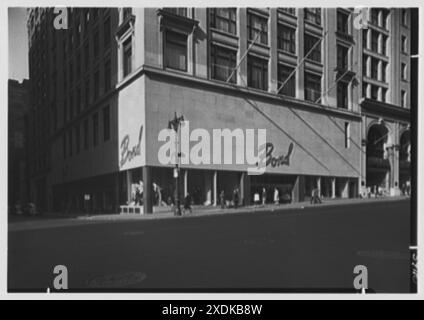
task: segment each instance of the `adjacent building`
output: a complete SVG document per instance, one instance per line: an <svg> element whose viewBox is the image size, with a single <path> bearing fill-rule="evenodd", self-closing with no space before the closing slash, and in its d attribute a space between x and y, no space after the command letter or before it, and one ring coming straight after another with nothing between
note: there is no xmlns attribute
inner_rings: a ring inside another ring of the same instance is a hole
<svg viewBox="0 0 424 320"><path fill-rule="evenodd" d="M253 203L255 192L261 195L264 187L267 191L267 200L272 201L275 188L288 200L301 201L310 196L312 189L318 188L324 198L356 197L368 188L377 186L388 194L397 195L410 178L410 48L411 44L410 9L372 8L368 25L356 29L354 21L358 14L347 8L182 8L69 8L67 28L56 30L53 23L56 15L51 7L29 9L28 24L30 40L30 75L32 86L33 134L32 191L47 210L116 211L119 206L133 201L135 184L142 185L146 213L152 211L150 204L159 205L158 193L154 196L153 185L161 190L160 197L164 202L175 193L174 164L163 164L158 155L168 141L160 135L177 113L190 123L188 131L192 139L180 139L181 148L202 157L205 150L199 150L199 136L208 133L212 140L214 129L228 130L219 139L222 153L232 150L231 161L213 151L209 161L182 161L179 175L181 195L191 194L195 204L216 205L221 191L230 200L235 187L240 190L240 204ZM268 164L264 175L248 175L248 164L237 160L241 150L248 152L247 129L254 129L254 142L260 129L266 129ZM247 137L244 142L236 137L241 131Z"/></svg>
<svg viewBox="0 0 424 320"><path fill-rule="evenodd" d="M13 206L17 204L26 204L29 200L29 177L27 157L28 155L28 112L30 107L29 92L30 87L29 80L25 79L20 82L16 80L9 80L8 83L8 168L8 202L9 206Z"/></svg>

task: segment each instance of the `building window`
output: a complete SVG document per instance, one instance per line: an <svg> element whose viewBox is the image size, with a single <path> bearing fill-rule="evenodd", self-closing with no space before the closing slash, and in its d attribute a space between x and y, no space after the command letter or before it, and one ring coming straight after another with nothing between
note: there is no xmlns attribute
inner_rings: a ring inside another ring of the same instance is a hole
<svg viewBox="0 0 424 320"><path fill-rule="evenodd" d="M407 51L407 40L406 36L404 36L402 35L401 39L402 53L407 53L408 49Z"/></svg>
<svg viewBox="0 0 424 320"><path fill-rule="evenodd" d="M389 55L387 53L387 41L388 37L383 35L381 38L382 39L381 48L381 54L385 55L385 56Z"/></svg>
<svg viewBox="0 0 424 320"><path fill-rule="evenodd" d="M109 106L107 106L103 108L103 133L104 141L106 141L110 139L110 110Z"/></svg>
<svg viewBox="0 0 424 320"><path fill-rule="evenodd" d="M294 68L279 64L278 67L278 89L284 83L285 83L284 87L280 89L281 90L277 93L288 96L295 97L296 93L296 79L294 74L292 74L294 70ZM290 75L291 77L287 80Z"/></svg>
<svg viewBox="0 0 424 320"><path fill-rule="evenodd" d="M99 129L98 124L99 126L98 119L98 112L94 113L92 117L93 125L93 146L97 146L98 144L99 138L98 140Z"/></svg>
<svg viewBox="0 0 424 320"><path fill-rule="evenodd" d="M337 31L343 34L349 34L349 14L342 12L338 11L337 14Z"/></svg>
<svg viewBox="0 0 424 320"><path fill-rule="evenodd" d="M407 26L408 24L407 11L406 9L402 9L402 24L403 26Z"/></svg>
<svg viewBox="0 0 424 320"><path fill-rule="evenodd" d="M123 20L124 22L127 18L131 16L132 12L132 8L125 7L127 8L123 8Z"/></svg>
<svg viewBox="0 0 424 320"><path fill-rule="evenodd" d="M382 62L382 80L383 82L387 82L387 64L388 66L387 62Z"/></svg>
<svg viewBox="0 0 424 320"><path fill-rule="evenodd" d="M100 81L99 72L97 69L94 74L94 100L95 100L99 97L100 87Z"/></svg>
<svg viewBox="0 0 424 320"><path fill-rule="evenodd" d="M187 17L187 8L181 7L165 7L164 10L173 14L181 16Z"/></svg>
<svg viewBox="0 0 424 320"><path fill-rule="evenodd" d="M123 46L123 76L125 77L132 72L132 40L130 36L124 43Z"/></svg>
<svg viewBox="0 0 424 320"><path fill-rule="evenodd" d="M248 56L248 86L254 88L261 89L267 91L268 89L268 61L264 59Z"/></svg>
<svg viewBox="0 0 424 320"><path fill-rule="evenodd" d="M379 25L379 10L377 9L371 9L371 23L377 26Z"/></svg>
<svg viewBox="0 0 424 320"><path fill-rule="evenodd" d="M378 32L375 31L371 31L371 50L377 53L378 53L378 40L379 36Z"/></svg>
<svg viewBox="0 0 424 320"><path fill-rule="evenodd" d="M252 41L256 39L257 35L260 34L259 38L258 38L257 42L267 45L268 43L268 21L267 19L251 13L248 13L247 20L248 35L248 39Z"/></svg>
<svg viewBox="0 0 424 320"><path fill-rule="evenodd" d="M321 25L321 9L319 8L305 8L305 20L314 24Z"/></svg>
<svg viewBox="0 0 424 320"><path fill-rule="evenodd" d="M110 46L111 40L111 26L110 17L108 16L104 22L103 27L103 35L104 47L107 48Z"/></svg>
<svg viewBox="0 0 424 320"><path fill-rule="evenodd" d="M373 80L378 80L378 66L379 62L378 59L374 58L371 58L371 78L375 79Z"/></svg>
<svg viewBox="0 0 424 320"><path fill-rule="evenodd" d="M348 56L349 48L345 47L346 46L337 45L337 68L340 70L347 70L348 68Z"/></svg>
<svg viewBox="0 0 424 320"><path fill-rule="evenodd" d="M364 82L363 81L362 88L362 96L363 98L367 98L368 96L368 92L367 94L368 88L368 84Z"/></svg>
<svg viewBox="0 0 424 320"><path fill-rule="evenodd" d="M371 88L371 99L376 100L378 100L378 93L379 87L377 86L372 85Z"/></svg>
<svg viewBox="0 0 424 320"><path fill-rule="evenodd" d="M111 61L109 60L107 60L104 65L104 91L107 92L110 90L111 86Z"/></svg>
<svg viewBox="0 0 424 320"><path fill-rule="evenodd" d="M405 90L401 90L401 105L402 107L406 107L406 92Z"/></svg>
<svg viewBox="0 0 424 320"><path fill-rule="evenodd" d="M348 83L341 81L337 83L337 107L340 108L344 109L348 109Z"/></svg>
<svg viewBox="0 0 424 320"><path fill-rule="evenodd" d="M183 71L187 71L187 35L186 35L168 30L166 30L165 35L165 67L177 70Z"/></svg>
<svg viewBox="0 0 424 320"><path fill-rule="evenodd" d="M407 65L405 63L401 63L402 76L402 80L405 80L406 82L407 78Z"/></svg>
<svg viewBox="0 0 424 320"><path fill-rule="evenodd" d="M280 10L288 14L292 15L296 15L296 8L293 8L284 7L280 8Z"/></svg>
<svg viewBox="0 0 424 320"><path fill-rule="evenodd" d="M296 50L296 30L292 28L286 26L280 25L278 25L278 33L277 38L278 36L278 41L277 43L278 49L294 54Z"/></svg>
<svg viewBox="0 0 424 320"><path fill-rule="evenodd" d="M387 29L388 23L389 11L385 9L383 10L382 11L382 26L381 24L382 28L383 28L387 30L388 28Z"/></svg>
<svg viewBox="0 0 424 320"><path fill-rule="evenodd" d="M89 145L89 123L88 119L85 119L84 122L84 128L83 126L84 134L84 149L87 150Z"/></svg>
<svg viewBox="0 0 424 320"><path fill-rule="evenodd" d="M218 46L214 45L211 48L211 75L212 79L220 80L225 82L231 74L233 72L233 74L229 82L236 83L237 79L237 72L232 71L236 69L236 63L237 51L228 49Z"/></svg>
<svg viewBox="0 0 424 320"><path fill-rule="evenodd" d="M350 124L349 122L345 122L345 131L344 129L345 133L345 138L344 140L345 144L345 148L349 148L350 146Z"/></svg>
<svg viewBox="0 0 424 320"><path fill-rule="evenodd" d="M386 102L387 100L387 92L388 92L387 88L382 88L382 102Z"/></svg>
<svg viewBox="0 0 424 320"><path fill-rule="evenodd" d="M211 28L213 28L226 32L233 34L236 34L236 8L210 8L210 18Z"/></svg>
<svg viewBox="0 0 424 320"><path fill-rule="evenodd" d="M362 41L363 49L367 49L368 47L368 30L366 29L364 29L362 33L363 37L362 35Z"/></svg>
<svg viewBox="0 0 424 320"><path fill-rule="evenodd" d="M309 101L315 102L322 97L321 96L321 76L305 72L305 99Z"/></svg>
<svg viewBox="0 0 424 320"><path fill-rule="evenodd" d="M308 57L306 58L317 62L321 62L321 44L316 44L321 40L318 38L314 37L307 34L305 34L304 41L304 52L305 56L309 53ZM310 49L314 48L312 51Z"/></svg>
<svg viewBox="0 0 424 320"><path fill-rule="evenodd" d="M80 127L81 126L77 125L75 127L75 134L76 150L76 154L79 154L80 150Z"/></svg>

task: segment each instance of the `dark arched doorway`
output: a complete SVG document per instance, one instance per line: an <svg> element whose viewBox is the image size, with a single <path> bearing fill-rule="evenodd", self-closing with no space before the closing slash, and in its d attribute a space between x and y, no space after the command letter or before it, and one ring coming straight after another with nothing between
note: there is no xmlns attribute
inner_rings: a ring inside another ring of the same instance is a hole
<svg viewBox="0 0 424 320"><path fill-rule="evenodd" d="M370 127L367 136L366 159L366 181L367 187L377 187L389 189L390 169L390 162L385 155L386 153L385 148L388 138L388 129L384 125L376 124Z"/></svg>

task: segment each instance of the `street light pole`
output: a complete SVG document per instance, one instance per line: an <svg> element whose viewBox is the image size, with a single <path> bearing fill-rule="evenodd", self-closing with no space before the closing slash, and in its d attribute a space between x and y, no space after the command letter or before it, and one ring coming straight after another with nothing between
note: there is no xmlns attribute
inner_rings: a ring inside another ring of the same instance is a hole
<svg viewBox="0 0 424 320"><path fill-rule="evenodd" d="M174 119L170 121L169 120L168 127L169 129L173 129L176 133L175 144L175 169L174 174L176 186L175 189L176 194L175 197L175 205L176 203L174 215L179 216L181 215L180 201L179 188L179 169L180 163L181 153L179 149L179 130L181 126L181 124L184 120L184 116L177 117L177 113L175 111Z"/></svg>

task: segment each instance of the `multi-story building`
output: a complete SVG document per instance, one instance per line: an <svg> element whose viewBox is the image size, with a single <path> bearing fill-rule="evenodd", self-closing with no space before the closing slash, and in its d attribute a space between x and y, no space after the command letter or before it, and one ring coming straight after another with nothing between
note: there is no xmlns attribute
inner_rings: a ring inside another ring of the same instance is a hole
<svg viewBox="0 0 424 320"><path fill-rule="evenodd" d="M32 9L29 14L30 46L30 74L33 81L33 100L36 117L34 139L40 139L39 157L45 160L48 174L41 176L46 185L44 196L51 210L68 209L115 210L118 206L132 201L134 184L143 181L144 208L149 213L154 184L165 201L174 194L174 163L163 163L160 150L169 142L162 134L176 113L187 121L181 129L181 162L180 179L182 194L190 193L197 204L217 204L221 190L230 199L234 188L240 188L240 203L249 204L264 187L271 202L276 187L282 198L301 201L310 196L312 188L318 188L324 197L355 197L367 187L377 185L388 193L397 194L400 185L409 179L409 146L409 44L410 40L409 9L371 9L371 22L363 29L354 27L355 14L352 8L173 8L72 8L68 10L68 28L59 30L53 27L54 9ZM246 129L257 129L250 138L259 139L259 129L266 129L267 161L265 175L248 175L249 165L242 160L248 157L250 142ZM225 147L209 152L216 140ZM223 136L213 136L216 129L222 129ZM230 159L222 154L232 150ZM172 151L164 155L172 159Z"/></svg>
<svg viewBox="0 0 424 320"><path fill-rule="evenodd" d="M28 119L27 114L30 105L29 96L29 81L25 78L21 83L16 80L8 80L8 126L9 130L8 137L8 203L10 207L16 204L23 204L29 201L29 182L27 154L28 142L27 137Z"/></svg>

